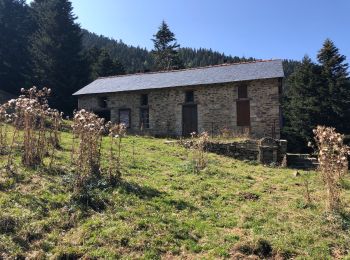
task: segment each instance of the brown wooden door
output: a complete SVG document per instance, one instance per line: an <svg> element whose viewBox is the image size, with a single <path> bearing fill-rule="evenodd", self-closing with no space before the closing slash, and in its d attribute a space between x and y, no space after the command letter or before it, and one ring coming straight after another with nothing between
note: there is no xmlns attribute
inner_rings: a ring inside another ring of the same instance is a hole
<svg viewBox="0 0 350 260"><path fill-rule="evenodd" d="M250 126L250 101L248 100L238 100L237 103L237 126Z"/></svg>
<svg viewBox="0 0 350 260"><path fill-rule="evenodd" d="M183 136L189 136L192 132L196 132L197 134L198 128L197 109L197 105L184 105L183 108L182 112L183 124Z"/></svg>

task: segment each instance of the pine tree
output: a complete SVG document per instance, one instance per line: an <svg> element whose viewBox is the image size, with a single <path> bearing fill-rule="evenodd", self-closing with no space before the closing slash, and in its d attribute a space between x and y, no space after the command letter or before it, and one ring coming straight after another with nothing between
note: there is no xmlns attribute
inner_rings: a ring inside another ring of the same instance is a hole
<svg viewBox="0 0 350 260"><path fill-rule="evenodd" d="M288 139L290 148L295 151L301 151L305 150L307 141L312 141L312 129L319 125L324 125L334 127L339 131L346 134L350 133L350 126L349 122L350 116L350 87L348 75L348 65L345 61L345 56L341 55L331 40L327 39L323 44L323 48L319 51L318 56L319 65L314 64L308 57L304 58L302 64L296 68L295 72L291 74L286 83L288 88L283 101L283 108L285 120L285 125L283 131L283 136Z"/></svg>
<svg viewBox="0 0 350 260"><path fill-rule="evenodd" d="M52 106L60 109L68 113L72 112L74 105L72 94L87 83L88 77L88 69L82 57L82 53L81 30L79 25L75 23L76 17L73 15L71 2L67 0L36 0L31 4L32 10L32 14L37 29L31 37L31 45L30 49L32 57L34 77L33 80L34 84L41 87L45 86L50 87L53 91Z"/></svg>
<svg viewBox="0 0 350 260"><path fill-rule="evenodd" d="M7 91L14 94L19 94L19 90L23 87L28 87L28 82L30 75L30 60L28 46L29 37L33 28L29 13L29 9L24 0L0 0L0 89Z"/></svg>
<svg viewBox="0 0 350 260"><path fill-rule="evenodd" d="M93 72L92 72L95 78L102 77L118 75L124 74L126 72L125 71L122 64L118 61L117 60L113 60L106 50L102 50L100 53L98 58L93 66Z"/></svg>
<svg viewBox="0 0 350 260"><path fill-rule="evenodd" d="M319 52L317 58L322 67L321 75L323 79L323 84L319 91L322 98L320 101L321 113L321 121L320 123L325 125L335 127L339 132L350 133L350 126L349 122L350 116L350 88L348 76L348 65L345 61L346 57L340 54L338 49L330 39L326 39L321 50Z"/></svg>
<svg viewBox="0 0 350 260"><path fill-rule="evenodd" d="M306 55L303 59L301 64L297 66L295 71L287 81L289 88L287 94L284 98L283 109L285 120L285 126L283 130L283 137L287 139L289 143L289 148L293 151L299 152L304 151L308 141L312 141L313 132L312 131L319 123L320 108L319 103L322 98L320 95L319 90L322 85L322 80L319 76L321 72L321 67L313 63L309 57Z"/></svg>
<svg viewBox="0 0 350 260"><path fill-rule="evenodd" d="M168 26L164 20L158 30L158 31L154 36L152 40L154 43L154 48L153 53L155 61L156 69L159 70L167 70L178 69L183 67L183 65L179 58L178 53L178 48L181 46L176 42L175 33L171 32Z"/></svg>

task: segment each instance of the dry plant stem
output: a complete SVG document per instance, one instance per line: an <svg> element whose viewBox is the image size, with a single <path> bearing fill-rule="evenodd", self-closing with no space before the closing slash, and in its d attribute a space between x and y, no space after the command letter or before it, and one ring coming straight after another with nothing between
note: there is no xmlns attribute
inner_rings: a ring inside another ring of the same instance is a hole
<svg viewBox="0 0 350 260"><path fill-rule="evenodd" d="M50 94L52 90L45 88L39 90L35 87L28 90L21 89L23 94L19 98L11 100L2 106L0 113L4 110L6 115L9 119L8 121L13 124L15 130L12 136L16 137L18 130L23 130L23 147L22 162L24 166L33 168L43 164L44 157L48 154L50 155L50 145L57 146L57 142L55 145L51 140L51 131L58 133L60 122L62 119L62 114L55 110L49 108L47 98ZM13 140L11 151L9 157L9 164L12 164L12 155L14 142ZM53 130L46 126L46 122L52 123ZM6 113L7 111L12 111L8 113Z"/></svg>
<svg viewBox="0 0 350 260"><path fill-rule="evenodd" d="M132 163L134 166L136 161L135 158L135 140L133 140L132 143Z"/></svg>
<svg viewBox="0 0 350 260"><path fill-rule="evenodd" d="M126 128L124 124L114 124L109 123L108 126L109 130L110 144L110 162L108 171L109 173L109 177L112 183L119 180L121 177L121 158L122 144L122 140L126 133ZM114 153L115 149L117 150L117 155L116 157ZM112 162L116 161L116 163L115 164Z"/></svg>
<svg viewBox="0 0 350 260"><path fill-rule="evenodd" d="M101 148L102 142L102 135L105 130L104 120L100 118L96 115L84 110L80 110L74 114L73 131L74 138L72 144L72 162L76 164L78 170L77 175L76 190L79 191L79 189L83 188L86 183L91 177L100 173ZM75 149L75 139L77 139L77 149Z"/></svg>
<svg viewBox="0 0 350 260"><path fill-rule="evenodd" d="M204 132L199 135L197 135L194 133L191 134L192 142L193 158L195 166L194 169L197 173L201 170L205 168L207 165L207 160L205 151L205 147L208 142L209 138L208 132Z"/></svg>
<svg viewBox="0 0 350 260"><path fill-rule="evenodd" d="M109 158L110 156L109 160L110 159L109 163L113 162L115 160L114 155L113 146L114 148L114 139L111 135L110 137L110 153ZM108 170L109 175L109 179L113 178L112 177L112 172L110 168L109 167L109 172Z"/></svg>
<svg viewBox="0 0 350 260"><path fill-rule="evenodd" d="M327 209L331 211L338 211L341 206L341 187L340 183L342 178L348 171L348 161L347 157L350 152L349 146L344 145L343 140L344 140L344 136L336 132L334 128L326 127L322 126L318 126L314 131L315 136L315 140L318 148L318 157L319 165L321 176L325 186L327 194Z"/></svg>
<svg viewBox="0 0 350 260"><path fill-rule="evenodd" d="M6 115L6 111L5 107L1 106L0 107L0 154L5 153L5 151L7 147L7 132Z"/></svg>
<svg viewBox="0 0 350 260"><path fill-rule="evenodd" d="M75 156L74 158L75 152L75 144L76 146L75 141L76 137L75 139L75 135L73 132L72 136L72 140L71 151L71 162L74 166L75 164Z"/></svg>
<svg viewBox="0 0 350 260"><path fill-rule="evenodd" d="M17 128L14 128L14 130L11 143L10 146L10 148L7 160L7 168L11 166L12 164L13 166L13 157L14 153L13 152L15 145L16 139L17 141L19 131L18 130Z"/></svg>
<svg viewBox="0 0 350 260"><path fill-rule="evenodd" d="M311 197L310 193L311 194L309 186L309 182L306 178L304 181L305 191L305 196L307 204L310 205L312 202Z"/></svg>
<svg viewBox="0 0 350 260"><path fill-rule="evenodd" d="M7 125L3 123L0 123L0 154L5 154L7 146L7 144L8 140L7 142L8 135L7 130L8 132Z"/></svg>
<svg viewBox="0 0 350 260"><path fill-rule="evenodd" d="M52 168L53 164L54 164L56 151L55 145L52 145L51 148L50 159L49 168Z"/></svg>

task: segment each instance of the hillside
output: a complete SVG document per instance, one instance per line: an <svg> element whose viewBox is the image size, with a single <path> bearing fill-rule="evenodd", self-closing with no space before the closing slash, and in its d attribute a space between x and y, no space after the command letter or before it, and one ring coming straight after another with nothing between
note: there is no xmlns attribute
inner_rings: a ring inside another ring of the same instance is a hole
<svg viewBox="0 0 350 260"><path fill-rule="evenodd" d="M198 259L231 258L242 259L248 255L264 258L324 259L350 257L350 217L348 213L334 218L324 213L324 198L323 185L316 172L301 172L301 176L295 176L293 170L267 167L216 155L209 154L209 166L197 174L193 172L190 151L174 143L166 144L164 139L129 136L122 141L123 182L114 188L107 185L102 176L90 190L92 198L89 205L77 205L72 198L72 188L75 176L70 164L71 134L66 132L62 136L62 147L57 154L53 170L43 167L33 170L26 170L18 166L13 177L1 172L0 193L0 257L39 259L76 259L80 257L87 259L102 258L142 259L175 258ZM343 184L347 191L344 195L345 210L349 212L350 178ZM306 205L304 179L310 182L312 205ZM108 154L108 139L104 137L102 153ZM1 155L0 166L4 166L6 156ZM18 154L15 161L20 165ZM111 162L103 161L104 166Z"/></svg>
<svg viewBox="0 0 350 260"><path fill-rule="evenodd" d="M153 58L150 51L144 48L131 46L126 44L121 40L116 40L100 35L95 34L83 29L82 28L83 36L83 43L84 49L89 49L94 47L106 49L113 58L119 60L123 65L127 73L131 73L149 71L153 69ZM253 58L249 58L226 55L210 49L201 48L197 49L189 48L179 48L179 57L186 68L190 68L204 66L238 62L255 60Z"/></svg>

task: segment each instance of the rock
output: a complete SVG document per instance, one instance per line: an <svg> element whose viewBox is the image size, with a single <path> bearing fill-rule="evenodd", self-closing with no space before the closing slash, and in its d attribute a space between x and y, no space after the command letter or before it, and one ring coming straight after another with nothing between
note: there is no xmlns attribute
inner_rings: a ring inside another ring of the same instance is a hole
<svg viewBox="0 0 350 260"><path fill-rule="evenodd" d="M172 145L176 143L176 141L172 141L166 140L168 141L164 141L164 144Z"/></svg>
<svg viewBox="0 0 350 260"><path fill-rule="evenodd" d="M301 175L299 171L295 171L293 174L294 177L297 177Z"/></svg>

